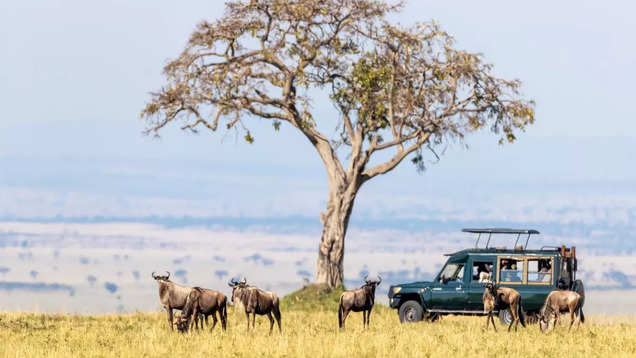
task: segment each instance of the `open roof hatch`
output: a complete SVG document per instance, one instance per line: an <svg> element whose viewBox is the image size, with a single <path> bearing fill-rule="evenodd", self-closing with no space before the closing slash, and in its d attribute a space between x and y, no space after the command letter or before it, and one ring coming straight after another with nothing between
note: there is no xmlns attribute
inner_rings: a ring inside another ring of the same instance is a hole
<svg viewBox="0 0 636 358"><path fill-rule="evenodd" d="M536 230L528 229L530 230L520 229L498 228L465 228L461 231L471 233L477 233L478 236L475 247L478 248L478 244L480 240L481 234L488 234L488 239L486 244L486 248L489 248L489 245L492 234L517 234L517 238L513 246L513 250L517 248L517 244L519 240L521 235L527 235L526 243L523 249L527 249L528 242L531 235L541 234Z"/></svg>

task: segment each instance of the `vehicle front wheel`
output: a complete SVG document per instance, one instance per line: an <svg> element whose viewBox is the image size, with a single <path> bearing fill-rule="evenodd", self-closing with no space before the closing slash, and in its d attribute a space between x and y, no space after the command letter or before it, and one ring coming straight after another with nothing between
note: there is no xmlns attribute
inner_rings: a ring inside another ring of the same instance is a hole
<svg viewBox="0 0 636 358"><path fill-rule="evenodd" d="M414 300L410 300L403 303L400 307L398 311L399 317L401 323L411 323L418 322L422 320L424 311L422 306L418 302Z"/></svg>

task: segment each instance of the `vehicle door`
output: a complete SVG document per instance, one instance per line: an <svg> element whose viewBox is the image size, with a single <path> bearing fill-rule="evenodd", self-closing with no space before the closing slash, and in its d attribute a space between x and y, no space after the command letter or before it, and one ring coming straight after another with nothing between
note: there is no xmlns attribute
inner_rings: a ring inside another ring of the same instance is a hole
<svg viewBox="0 0 636 358"><path fill-rule="evenodd" d="M525 263L524 284L519 287L519 291L522 297L522 307L528 312L534 312L539 310L542 306L547 296L556 285L556 280L555 269L557 266L553 257L536 255L538 256L528 256L524 258Z"/></svg>
<svg viewBox="0 0 636 358"><path fill-rule="evenodd" d="M493 280L496 275L496 258L492 256L474 256L469 260L467 268L471 273L469 276L469 283L466 291L467 297L467 310L476 311L483 311L483 303L482 299L485 283Z"/></svg>
<svg viewBox="0 0 636 358"><path fill-rule="evenodd" d="M497 259L497 265L498 269L497 273L497 283L501 286L509 287L515 289L521 296L522 307L527 311L529 300L534 294L534 288L528 286L528 267L527 256L515 255L511 255L507 256L499 256Z"/></svg>
<svg viewBox="0 0 636 358"><path fill-rule="evenodd" d="M465 263L447 263L438 276L431 290L431 308L443 310L464 310L467 301L465 287Z"/></svg>

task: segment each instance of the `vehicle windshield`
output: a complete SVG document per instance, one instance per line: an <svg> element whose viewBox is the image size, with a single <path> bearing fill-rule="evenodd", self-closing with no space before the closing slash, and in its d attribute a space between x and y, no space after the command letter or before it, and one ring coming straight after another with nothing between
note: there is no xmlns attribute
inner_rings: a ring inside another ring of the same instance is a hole
<svg viewBox="0 0 636 358"><path fill-rule="evenodd" d="M439 281L441 282L455 280L461 281L463 278L463 272L464 264L452 263L454 264L447 264L442 271L439 276Z"/></svg>

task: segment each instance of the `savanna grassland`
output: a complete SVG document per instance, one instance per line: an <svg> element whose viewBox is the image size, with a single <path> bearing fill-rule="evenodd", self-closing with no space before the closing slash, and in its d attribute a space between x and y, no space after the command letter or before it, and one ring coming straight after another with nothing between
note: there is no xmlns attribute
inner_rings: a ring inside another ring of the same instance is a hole
<svg viewBox="0 0 636 358"><path fill-rule="evenodd" d="M591 356L636 356L636 327L634 317L589 316L586 323L570 334L564 324L548 334L540 333L537 324L507 334L499 324L500 332L484 331L485 317L443 317L439 322L401 325L394 310L377 306L372 315L370 328L363 331L361 314L350 314L345 331L338 331L335 311L316 311L286 310L283 305L283 334L268 335L269 322L266 317L258 317L256 330L246 333L244 314L230 307L228 311L229 328L226 334L220 330L220 324L213 332L205 331L182 334L169 330L165 314L155 313L86 316L21 313L0 313L0 357L98 357L102 356L131 357L165 356L180 357L225 356L299 357L308 356L314 357L409 356L423 357L432 356L478 356L482 357L501 356L530 357L565 356L570 357Z"/></svg>

